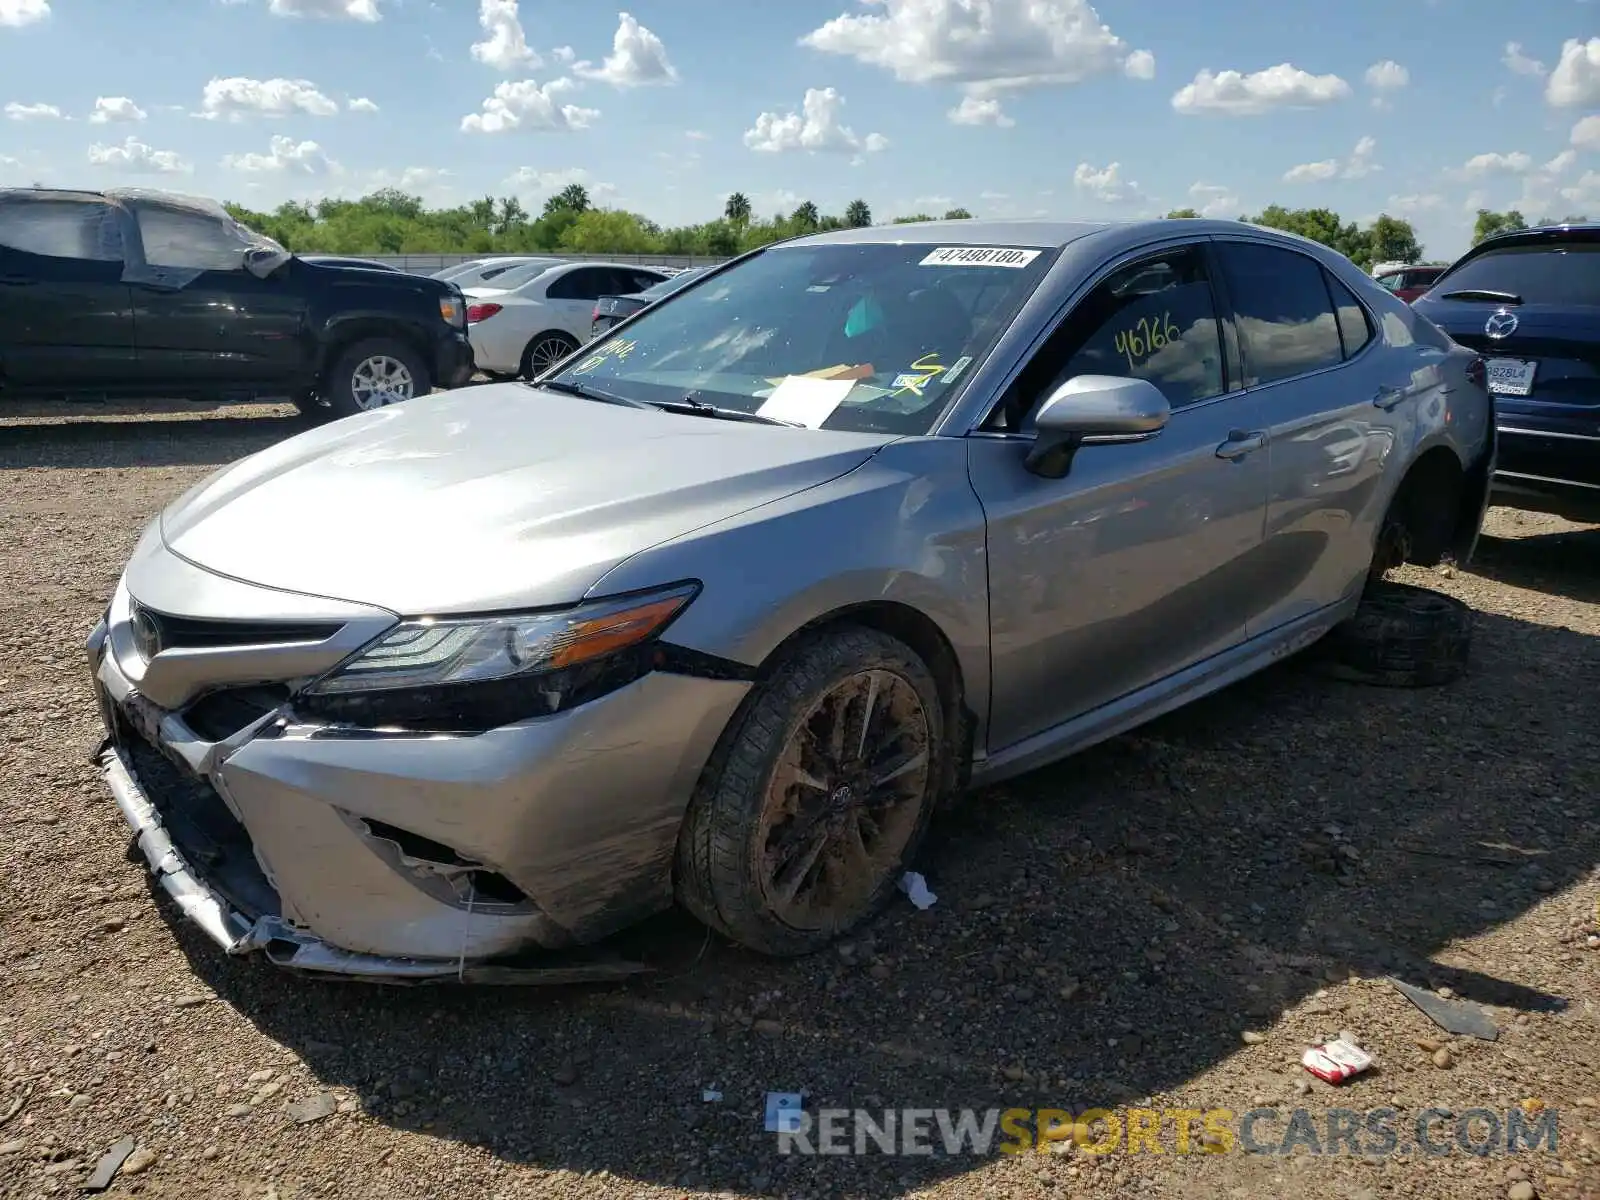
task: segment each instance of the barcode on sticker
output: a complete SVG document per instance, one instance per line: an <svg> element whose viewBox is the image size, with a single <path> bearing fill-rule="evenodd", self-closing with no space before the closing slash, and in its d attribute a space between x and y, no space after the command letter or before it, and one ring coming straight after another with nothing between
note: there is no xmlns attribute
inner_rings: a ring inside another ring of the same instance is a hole
<svg viewBox="0 0 1600 1200"><path fill-rule="evenodd" d="M1037 250L997 247L958 246L937 248L928 254L919 264L923 266L999 266L1013 268L1023 268L1030 264L1041 252Z"/></svg>

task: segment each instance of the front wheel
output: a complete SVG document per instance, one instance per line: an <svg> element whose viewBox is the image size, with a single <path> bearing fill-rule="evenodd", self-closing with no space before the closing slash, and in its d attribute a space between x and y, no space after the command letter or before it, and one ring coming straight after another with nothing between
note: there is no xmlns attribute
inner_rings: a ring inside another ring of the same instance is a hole
<svg viewBox="0 0 1600 1200"><path fill-rule="evenodd" d="M329 372L323 391L328 406L335 416L343 417L379 408L426 394L431 390L431 380L426 365L418 354L405 343L389 338L372 338L353 344L340 355Z"/></svg>
<svg viewBox="0 0 1600 1200"><path fill-rule="evenodd" d="M679 838L676 878L677 899L697 918L748 948L777 957L813 952L866 919L886 902L921 841L947 775L943 711L938 687L929 669L908 646L874 629L848 628L824 632L801 644L743 706L705 771Z"/></svg>

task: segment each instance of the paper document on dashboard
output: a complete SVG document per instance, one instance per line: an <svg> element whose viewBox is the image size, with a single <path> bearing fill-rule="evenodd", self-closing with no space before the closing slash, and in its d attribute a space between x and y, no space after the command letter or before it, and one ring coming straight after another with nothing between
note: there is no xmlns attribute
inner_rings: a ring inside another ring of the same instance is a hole
<svg viewBox="0 0 1600 1200"><path fill-rule="evenodd" d="M813 428L819 428L842 402L855 386L855 381L847 379L821 379L812 377L791 375L785 378L757 410L760 415L801 424Z"/></svg>

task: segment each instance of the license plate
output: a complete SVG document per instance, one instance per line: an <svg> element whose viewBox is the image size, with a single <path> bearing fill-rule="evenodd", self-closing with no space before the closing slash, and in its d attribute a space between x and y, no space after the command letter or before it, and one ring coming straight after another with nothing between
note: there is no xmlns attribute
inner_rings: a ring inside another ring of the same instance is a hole
<svg viewBox="0 0 1600 1200"><path fill-rule="evenodd" d="M1537 363L1518 359L1492 358L1487 360L1488 386L1490 393L1513 396L1528 396L1532 392Z"/></svg>

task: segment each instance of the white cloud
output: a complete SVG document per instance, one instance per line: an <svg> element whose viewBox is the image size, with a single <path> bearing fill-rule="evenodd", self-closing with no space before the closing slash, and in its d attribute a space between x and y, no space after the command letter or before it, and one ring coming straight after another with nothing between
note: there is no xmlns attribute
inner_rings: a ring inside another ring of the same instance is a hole
<svg viewBox="0 0 1600 1200"><path fill-rule="evenodd" d="M576 53L571 46L564 45L554 48L551 52L552 57L556 62L565 64L572 63L576 57Z"/></svg>
<svg viewBox="0 0 1600 1200"><path fill-rule="evenodd" d="M541 85L532 80L502 82L496 86L494 94L482 102L482 112L465 116L460 123L461 131L479 133L499 133L515 130L564 132L586 128L602 114L597 110L559 102L559 96L577 86L571 79L562 77Z"/></svg>
<svg viewBox="0 0 1600 1200"><path fill-rule="evenodd" d="M128 97L97 97L93 112L89 118L91 123L131 122L144 121L148 114Z"/></svg>
<svg viewBox="0 0 1600 1200"><path fill-rule="evenodd" d="M1297 165L1288 170L1283 176L1284 182L1318 182L1332 179L1339 174L1341 164L1339 159L1326 159Z"/></svg>
<svg viewBox="0 0 1600 1200"><path fill-rule="evenodd" d="M956 82L986 91L1052 84L1071 84L1121 68L1138 78L1155 64L1147 51L1129 51L1125 42L1104 25L1088 0L871 0L883 10L881 15L839 15L802 38L802 44L823 52L842 55L889 71L900 81L913 83Z"/></svg>
<svg viewBox="0 0 1600 1200"><path fill-rule="evenodd" d="M882 135L874 133L861 138L838 120L845 100L834 88L806 90L801 112L791 111L786 113L764 112L757 117L754 126L744 133L744 144L753 150L772 153L795 151L848 153L882 151L889 143Z"/></svg>
<svg viewBox="0 0 1600 1200"><path fill-rule="evenodd" d="M1298 166L1285 173L1283 178L1289 182L1317 181L1340 177L1347 179L1361 179L1382 169L1372 160L1377 145L1374 137L1364 136L1358 140L1349 158L1343 160L1333 159Z"/></svg>
<svg viewBox="0 0 1600 1200"><path fill-rule="evenodd" d="M1562 189L1560 194L1577 212L1593 212L1600 204L1600 172L1591 170L1584 173L1573 186Z"/></svg>
<svg viewBox="0 0 1600 1200"><path fill-rule="evenodd" d="M44 19L50 15L51 11L49 0L0 0L0 26L13 27L21 27Z"/></svg>
<svg viewBox="0 0 1600 1200"><path fill-rule="evenodd" d="M1239 197L1230 189L1224 186L1208 184L1204 182L1197 182L1189 188L1189 195L1196 205L1196 209L1202 216L1223 219L1238 215L1243 206Z"/></svg>
<svg viewBox="0 0 1600 1200"><path fill-rule="evenodd" d="M1177 112L1189 114L1213 113L1231 116L1259 115L1281 108L1323 105L1347 98L1351 93L1350 85L1337 75L1313 75L1286 62L1248 75L1231 69L1215 73L1203 68L1191 83L1180 89L1172 98L1171 105Z"/></svg>
<svg viewBox="0 0 1600 1200"><path fill-rule="evenodd" d="M523 166L504 181L515 193L540 199L558 192L574 183L582 185L593 200L601 200L615 195L618 189L612 183L596 181L588 171L582 168L567 168L544 170Z"/></svg>
<svg viewBox="0 0 1600 1200"><path fill-rule="evenodd" d="M353 113L374 114L379 112L379 106L369 98L363 97L357 97L348 101L346 106L348 111Z"/></svg>
<svg viewBox="0 0 1600 1200"><path fill-rule="evenodd" d="M187 174L193 167L173 151L157 150L129 135L121 145L92 145L88 152L88 159L91 164L133 174Z"/></svg>
<svg viewBox="0 0 1600 1200"><path fill-rule="evenodd" d="M200 115L209 119L226 118L237 120L247 115L282 116L299 113L322 117L335 115L339 106L308 80L279 78L260 80L244 77L212 78L205 86Z"/></svg>
<svg viewBox="0 0 1600 1200"><path fill-rule="evenodd" d="M1488 152L1471 157L1460 169L1459 174L1468 178L1479 178L1492 175L1510 175L1523 174L1533 169L1533 159L1525 152L1512 152L1508 153Z"/></svg>
<svg viewBox="0 0 1600 1200"><path fill-rule="evenodd" d="M1592 37L1587 42L1577 39L1569 39L1564 43L1559 61L1550 74L1546 89L1546 100L1552 107L1600 106L1600 37Z"/></svg>
<svg viewBox="0 0 1600 1200"><path fill-rule="evenodd" d="M1073 177L1074 186L1079 190L1087 193L1102 202L1112 204L1123 203L1137 198L1142 194L1137 182L1123 179L1120 162L1113 162L1103 168L1096 167L1086 162L1080 162L1075 169Z"/></svg>
<svg viewBox="0 0 1600 1200"><path fill-rule="evenodd" d="M63 112L56 106L44 103L30 104L11 102L5 105L4 111L7 118L14 121L22 121L63 119Z"/></svg>
<svg viewBox="0 0 1600 1200"><path fill-rule="evenodd" d="M1546 72L1545 64L1526 55L1520 43L1516 42L1508 42L1505 46L1502 62L1512 72L1519 75L1542 77Z"/></svg>
<svg viewBox="0 0 1600 1200"><path fill-rule="evenodd" d="M1600 115L1590 115L1579 120L1571 129L1570 140L1572 145L1588 150L1600 150Z"/></svg>
<svg viewBox="0 0 1600 1200"><path fill-rule="evenodd" d="M535 68L541 65L541 58L528 44L520 18L518 0L480 0L479 23L488 36L470 47L471 56L478 61L506 73L522 68Z"/></svg>
<svg viewBox="0 0 1600 1200"><path fill-rule="evenodd" d="M1141 80L1152 80L1155 76L1155 60L1153 54L1146 50L1136 50L1129 54L1123 64L1124 74L1131 78Z"/></svg>
<svg viewBox="0 0 1600 1200"><path fill-rule="evenodd" d="M1405 88L1410 83L1410 77L1407 69L1395 61L1386 59L1374 64L1367 69L1364 76L1367 87L1378 92L1391 92Z"/></svg>
<svg viewBox="0 0 1600 1200"><path fill-rule="evenodd" d="M345 18L374 23L380 19L377 0L270 0L269 11L275 16L294 17Z"/></svg>
<svg viewBox="0 0 1600 1200"><path fill-rule="evenodd" d="M309 140L297 142L291 137L276 135L270 139L268 154L252 153L225 156L223 165L234 170L252 173L286 173L316 176L326 175L337 168L317 143Z"/></svg>
<svg viewBox="0 0 1600 1200"><path fill-rule="evenodd" d="M984 201L993 202L1006 201L1010 194L987 190L979 193L979 199Z"/></svg>
<svg viewBox="0 0 1600 1200"><path fill-rule="evenodd" d="M689 130L684 134L687 139L698 141L705 141L710 139L710 135L700 130Z"/></svg>
<svg viewBox="0 0 1600 1200"><path fill-rule="evenodd" d="M1435 193L1417 194L1391 195L1388 199L1386 207L1400 214L1422 214L1434 212L1440 209L1444 203L1443 197Z"/></svg>
<svg viewBox="0 0 1600 1200"><path fill-rule="evenodd" d="M619 88L628 88L677 82L678 73L669 61L662 40L627 12L621 12L613 41L613 50L598 68L587 62L575 63L573 72L582 77L602 81Z"/></svg>
<svg viewBox="0 0 1600 1200"><path fill-rule="evenodd" d="M1562 174L1576 162L1577 158L1576 152L1570 148L1562 151L1539 169L1539 174L1547 176L1554 176Z"/></svg>
<svg viewBox="0 0 1600 1200"><path fill-rule="evenodd" d="M1000 101L993 97L983 97L967 94L958 105L947 112L947 117L952 123L969 126L990 125L998 127L1012 127L1016 122L1004 113Z"/></svg>

